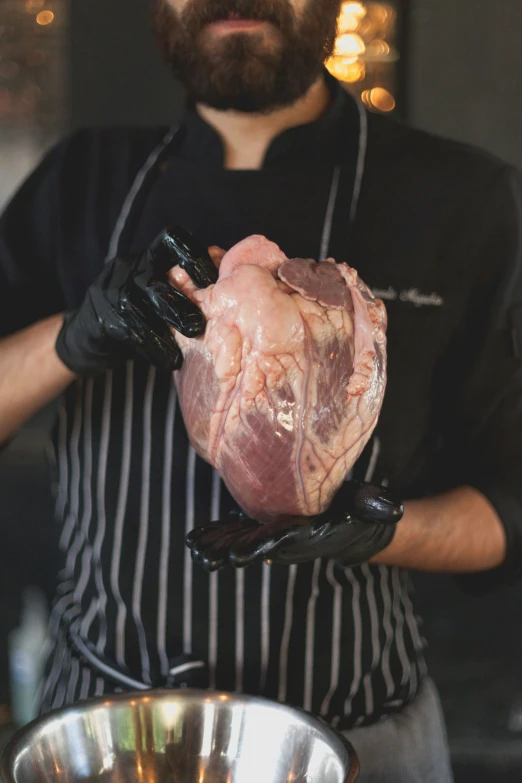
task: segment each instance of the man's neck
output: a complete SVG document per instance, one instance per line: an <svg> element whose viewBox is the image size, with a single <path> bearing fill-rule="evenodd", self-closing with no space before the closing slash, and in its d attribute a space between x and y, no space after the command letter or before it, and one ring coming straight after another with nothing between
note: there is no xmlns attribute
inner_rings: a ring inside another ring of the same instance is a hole
<svg viewBox="0 0 522 783"><path fill-rule="evenodd" d="M266 152L274 138L287 129L315 121L325 112L330 100L330 93L322 77L315 82L304 96L291 106L276 110L269 114L253 114L231 111L220 111L202 104L197 104L197 112L218 134L222 140L224 151L224 167L228 169L257 169L261 168Z"/></svg>

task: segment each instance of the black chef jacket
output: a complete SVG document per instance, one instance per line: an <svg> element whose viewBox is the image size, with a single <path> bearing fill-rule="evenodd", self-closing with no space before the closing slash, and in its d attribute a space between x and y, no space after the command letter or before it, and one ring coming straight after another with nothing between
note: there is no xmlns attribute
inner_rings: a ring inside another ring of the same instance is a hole
<svg viewBox="0 0 522 783"><path fill-rule="evenodd" d="M77 132L53 149L12 200L0 224L0 335L10 333L48 315L78 306L106 259L115 226L122 228L118 249L123 255L142 249L167 222L183 223L207 243L227 248L250 233L264 233L290 256L318 257L335 168L341 171L328 253L351 264L385 302L388 312L389 381L377 432L354 469L356 475L389 484L409 499L468 483L482 491L498 511L509 537L507 566L485 577L492 582L516 577L521 570L522 466L522 308L520 179L513 169L478 151L401 126L382 116L368 115L367 151L356 220L350 227L354 167L359 137L359 114L354 100L329 78L333 102L319 121L281 133L270 145L260 171L224 171L221 141L189 107L176 134L160 129L102 129ZM424 674L423 648L406 573L398 569L365 565L349 570L325 560L290 568L260 564L239 573L229 570L210 576L193 566L182 539L190 527L224 514L235 505L214 470L195 455L188 442L170 375L136 360L98 378L78 381L64 395L54 438L58 476L57 509L64 566L51 626L52 648L43 695L44 708L111 690L113 686L84 666L67 644L65 627L75 617L85 638L106 658L147 683L158 683L178 654L194 654L209 661L211 687L262 694L316 711L341 729L372 722L403 706L415 693Z"/></svg>

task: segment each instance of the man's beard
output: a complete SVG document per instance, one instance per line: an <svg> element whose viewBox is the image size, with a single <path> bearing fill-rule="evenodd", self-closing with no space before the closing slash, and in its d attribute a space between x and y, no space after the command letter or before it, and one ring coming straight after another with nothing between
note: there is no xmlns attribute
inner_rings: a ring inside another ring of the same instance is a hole
<svg viewBox="0 0 522 783"><path fill-rule="evenodd" d="M298 19L288 0L189 0L181 15L177 14L167 0L153 0L153 21L156 34L166 59L175 74L184 85L192 99L221 110L231 109L243 112L267 113L276 108L293 104L304 95L319 75L323 64L333 51L341 0L309 0ZM268 21L273 26L265 33L231 33L211 39L206 29L207 25L230 17Z"/></svg>

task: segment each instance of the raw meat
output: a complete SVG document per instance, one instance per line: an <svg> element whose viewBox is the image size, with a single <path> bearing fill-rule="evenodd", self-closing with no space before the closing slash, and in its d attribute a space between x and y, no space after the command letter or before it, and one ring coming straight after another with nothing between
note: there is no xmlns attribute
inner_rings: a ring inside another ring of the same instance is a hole
<svg viewBox="0 0 522 783"><path fill-rule="evenodd" d="M218 283L197 291L184 271L178 267L171 271L171 280L201 307L208 320L204 337L194 340L175 334L184 355L183 368L175 374L180 403L191 442L200 456L216 467L236 501L247 514L261 522L298 515L313 516L325 510L370 437L381 409L386 379L386 315L383 303L375 298L350 267L329 259L320 263L302 259L288 259L276 245L261 236L249 236L221 258Z"/></svg>

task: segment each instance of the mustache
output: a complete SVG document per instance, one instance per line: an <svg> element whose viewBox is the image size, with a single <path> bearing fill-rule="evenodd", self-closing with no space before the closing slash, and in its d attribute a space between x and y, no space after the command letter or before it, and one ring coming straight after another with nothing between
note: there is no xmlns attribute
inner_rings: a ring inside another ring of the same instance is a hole
<svg viewBox="0 0 522 783"><path fill-rule="evenodd" d="M237 18L250 20L269 22L281 29L286 29L295 22L293 10L287 0L191 0L182 13L182 19L188 26L194 28L196 25L200 29L210 24L224 20Z"/></svg>

